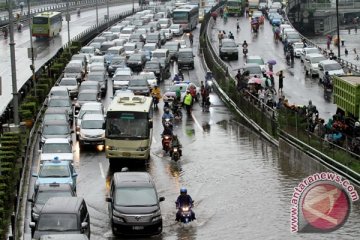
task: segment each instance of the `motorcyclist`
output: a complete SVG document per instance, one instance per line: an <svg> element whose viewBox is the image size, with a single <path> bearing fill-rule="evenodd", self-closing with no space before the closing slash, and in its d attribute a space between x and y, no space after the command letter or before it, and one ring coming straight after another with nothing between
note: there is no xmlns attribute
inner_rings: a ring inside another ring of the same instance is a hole
<svg viewBox="0 0 360 240"><path fill-rule="evenodd" d="M329 55L329 59L332 60L334 59L335 55L331 49L330 50L330 51L328 55Z"/></svg>
<svg viewBox="0 0 360 240"><path fill-rule="evenodd" d="M172 149L175 147L177 147L179 152L179 155L182 156L182 149L181 151L182 146L179 139L175 133L172 137L171 145L170 150L171 148L170 153L170 158L172 155Z"/></svg>
<svg viewBox="0 0 360 240"><path fill-rule="evenodd" d="M157 85L156 85L152 88L151 93L152 97L153 96L154 103L154 107L156 108L159 106L157 106L160 100L161 96L161 92Z"/></svg>
<svg viewBox="0 0 360 240"><path fill-rule="evenodd" d="M165 123L166 119L170 119L171 124L172 124L174 117L175 116L171 113L169 108L168 107L164 108L164 112L162 116L162 121L165 129L168 126L165 126Z"/></svg>
<svg viewBox="0 0 360 240"><path fill-rule="evenodd" d="M184 76L181 70L179 68L178 73L178 75L181 81L185 80L184 79Z"/></svg>
<svg viewBox="0 0 360 240"><path fill-rule="evenodd" d="M176 214L176 218L175 221L180 221L181 217L181 207L184 206L188 206L191 208L193 207L193 201L190 195L187 194L187 189L183 187L180 190L180 194L177 199L175 203L176 203L176 207L178 210ZM193 221L194 220L196 219L195 214L191 209L192 216Z"/></svg>
<svg viewBox="0 0 360 240"><path fill-rule="evenodd" d="M21 32L23 25L24 24L18 23L17 28L18 31Z"/></svg>
<svg viewBox="0 0 360 240"><path fill-rule="evenodd" d="M242 45L243 48L247 48L248 47L248 43L246 41L245 39Z"/></svg>
<svg viewBox="0 0 360 240"><path fill-rule="evenodd" d="M81 12L80 8L77 8L77 15L80 16L80 12Z"/></svg>
<svg viewBox="0 0 360 240"><path fill-rule="evenodd" d="M175 74L173 80L175 82L179 82L181 80L178 74Z"/></svg>
<svg viewBox="0 0 360 240"><path fill-rule="evenodd" d="M330 86L331 80L331 78L328 71L326 71L323 79L323 83L325 87L326 87Z"/></svg>
<svg viewBox="0 0 360 240"><path fill-rule="evenodd" d="M234 36L232 32L230 30L229 33L229 37L228 35L229 39L233 39L234 41Z"/></svg>

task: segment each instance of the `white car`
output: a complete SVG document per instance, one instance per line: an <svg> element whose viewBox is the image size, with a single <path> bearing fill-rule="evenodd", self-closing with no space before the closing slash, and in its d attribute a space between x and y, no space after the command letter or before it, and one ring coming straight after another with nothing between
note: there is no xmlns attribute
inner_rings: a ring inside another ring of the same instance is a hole
<svg viewBox="0 0 360 240"><path fill-rule="evenodd" d="M105 141L105 130L103 126L104 126L105 120L104 116L101 114L94 114L86 113L83 117L80 125L79 134L79 146L80 148L84 146L85 145L103 145Z"/></svg>
<svg viewBox="0 0 360 240"><path fill-rule="evenodd" d="M125 54L127 58L131 56L130 55L134 54L137 49L137 44L135 43L131 43L129 42L125 44L124 45Z"/></svg>
<svg viewBox="0 0 360 240"><path fill-rule="evenodd" d="M305 47L307 48L303 48L303 50L300 55L300 58L303 63L305 59L305 57L307 54L320 53L320 51L315 47Z"/></svg>
<svg viewBox="0 0 360 240"><path fill-rule="evenodd" d="M294 55L299 58L301 54L301 53L303 50L304 44L301 42L295 42L297 43L293 43Z"/></svg>
<svg viewBox="0 0 360 240"><path fill-rule="evenodd" d="M66 77L61 79L58 86L62 86L66 87L68 91L71 98L75 98L78 94L79 87L77 79L73 77L72 78L68 77Z"/></svg>
<svg viewBox="0 0 360 240"><path fill-rule="evenodd" d="M262 57L258 56L248 56L246 62L247 63L252 63L260 65L262 71L265 72L266 70L266 64Z"/></svg>
<svg viewBox="0 0 360 240"><path fill-rule="evenodd" d="M83 117L86 113L93 114L103 114L104 116L104 108L102 103L98 102L87 102L89 103L84 103L81 107L79 113L75 116L76 120L76 132L77 136L78 136L82 119Z"/></svg>
<svg viewBox="0 0 360 240"><path fill-rule="evenodd" d="M243 72L247 71L249 72L249 76L251 77L255 77L255 76L259 78L261 78L263 74L262 75L262 70L259 64L251 63L246 63L243 70L245 71Z"/></svg>
<svg viewBox="0 0 360 240"><path fill-rule="evenodd" d="M151 88L155 86L156 84L157 86L157 79L154 72L140 72L139 76L140 74L140 76L144 76L144 77L148 82L148 83Z"/></svg>
<svg viewBox="0 0 360 240"><path fill-rule="evenodd" d="M71 161L71 163L74 159L74 152L71 144L68 139L64 138L48 138L50 139L46 139L42 147L39 151L40 159L40 164L41 164L45 161L50 161L54 160L55 157L57 157L61 160L66 161Z"/></svg>
<svg viewBox="0 0 360 240"><path fill-rule="evenodd" d="M176 90L182 87L181 92L181 98L180 102L183 102L186 92L186 90L190 88L191 87L195 87L196 89L196 94L199 100L200 91L200 87L197 87L194 83L186 82L181 82L173 85L164 93L163 98L164 101L172 101L176 96Z"/></svg>
<svg viewBox="0 0 360 240"><path fill-rule="evenodd" d="M172 24L170 27L170 29L173 33L174 36L179 36L183 35L184 31L183 33L183 29L181 25L179 24Z"/></svg>
<svg viewBox="0 0 360 240"><path fill-rule="evenodd" d="M173 34L170 29L166 28L168 29L162 29L161 28L160 33L164 33L167 40L171 40L173 38Z"/></svg>
<svg viewBox="0 0 360 240"><path fill-rule="evenodd" d="M116 90L125 89L127 88L130 80L131 80L133 73L131 69L127 67L122 67L124 68L117 68L114 74L112 79L113 83L113 92L114 94Z"/></svg>
<svg viewBox="0 0 360 240"><path fill-rule="evenodd" d="M158 20L158 22L160 25L161 29L165 29L170 27L171 25L171 19L169 18L162 18Z"/></svg>
<svg viewBox="0 0 360 240"><path fill-rule="evenodd" d="M323 79L326 72L328 72L330 76L335 75L343 75L345 74L343 69L342 67L337 61L333 60L325 60L323 61L322 61L318 64L319 68L319 78L322 79Z"/></svg>
<svg viewBox="0 0 360 240"><path fill-rule="evenodd" d="M174 41L181 43L180 44L180 48L187 48L187 44L185 39L178 39Z"/></svg>
<svg viewBox="0 0 360 240"><path fill-rule="evenodd" d="M306 76L308 73L311 77L314 75L319 75L319 68L318 66L319 62L326 60L326 59L322 54L316 53L312 53L314 54L307 54L305 57L304 65Z"/></svg>

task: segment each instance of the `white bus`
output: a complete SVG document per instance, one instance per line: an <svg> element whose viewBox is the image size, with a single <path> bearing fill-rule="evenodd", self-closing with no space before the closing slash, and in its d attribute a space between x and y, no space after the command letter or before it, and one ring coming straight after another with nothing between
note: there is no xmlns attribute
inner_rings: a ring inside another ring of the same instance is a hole
<svg viewBox="0 0 360 240"><path fill-rule="evenodd" d="M183 5L178 8L174 9L172 15L174 25L175 24L180 24L182 27L184 31L188 31L189 32L196 28L199 19L199 9L198 5L193 4L195 5L186 4L188 5Z"/></svg>
<svg viewBox="0 0 360 240"><path fill-rule="evenodd" d="M124 93L114 97L107 110L106 116L105 133L105 148L106 156L111 164L117 159L125 158L128 159L141 159L148 160L150 157L150 148L152 139L153 125L152 119L153 115L152 102L152 97L141 96L130 93Z"/></svg>
<svg viewBox="0 0 360 240"><path fill-rule="evenodd" d="M62 28L62 16L61 12L42 12L33 17L32 22L32 36L37 37L43 37L50 38L55 36L61 32Z"/></svg>

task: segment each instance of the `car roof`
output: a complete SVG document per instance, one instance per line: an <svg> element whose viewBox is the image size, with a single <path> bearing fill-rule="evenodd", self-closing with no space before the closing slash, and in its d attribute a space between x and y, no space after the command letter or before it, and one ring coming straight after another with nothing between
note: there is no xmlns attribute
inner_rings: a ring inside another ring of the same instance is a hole
<svg viewBox="0 0 360 240"><path fill-rule="evenodd" d="M82 121L87 120L104 120L104 116L102 114L98 114L90 113L92 114L86 113L85 114L82 119Z"/></svg>
<svg viewBox="0 0 360 240"><path fill-rule="evenodd" d="M193 49L191 48L181 48L180 47L179 52L193 52Z"/></svg>
<svg viewBox="0 0 360 240"><path fill-rule="evenodd" d="M56 107L48 107L45 112L45 114L63 114L67 115L68 114L66 110L62 108Z"/></svg>
<svg viewBox="0 0 360 240"><path fill-rule="evenodd" d="M116 186L131 186L138 185L153 186L154 184L151 177L149 173L145 172L116 172L118 173L114 173L113 180Z"/></svg>
<svg viewBox="0 0 360 240"><path fill-rule="evenodd" d="M255 55L251 55L246 58L248 59L264 59L260 56Z"/></svg>
<svg viewBox="0 0 360 240"><path fill-rule="evenodd" d="M87 109L85 108L91 109L102 108L103 106L104 105L100 102L86 102L88 103L84 103L81 108L82 109Z"/></svg>
<svg viewBox="0 0 360 240"><path fill-rule="evenodd" d="M49 122L48 120L44 126L53 125L61 125L68 126L68 123L66 121L62 120L49 120Z"/></svg>
<svg viewBox="0 0 360 240"><path fill-rule="evenodd" d="M324 60L319 63L323 64L330 64L339 63L337 61L328 59L326 60Z"/></svg>
<svg viewBox="0 0 360 240"><path fill-rule="evenodd" d="M253 63L245 63L244 68L251 67L257 67L261 68L259 64Z"/></svg>
<svg viewBox="0 0 360 240"><path fill-rule="evenodd" d="M226 38L221 40L223 41L221 42L235 42L235 40Z"/></svg>
<svg viewBox="0 0 360 240"><path fill-rule="evenodd" d="M318 57L326 57L322 54L318 53L310 53L312 54L307 54L306 56L307 58Z"/></svg>
<svg viewBox="0 0 360 240"><path fill-rule="evenodd" d="M82 93L96 93L97 95L98 91L95 89L82 89L79 93L79 94Z"/></svg>
<svg viewBox="0 0 360 240"><path fill-rule="evenodd" d="M46 203L43 208L41 212L41 214L48 213L78 213L78 210L84 200L82 197L51 197ZM45 165L48 162L44 162Z"/></svg>
<svg viewBox="0 0 360 240"><path fill-rule="evenodd" d="M65 138L50 138L45 140L45 144L50 143L69 143L69 140Z"/></svg>

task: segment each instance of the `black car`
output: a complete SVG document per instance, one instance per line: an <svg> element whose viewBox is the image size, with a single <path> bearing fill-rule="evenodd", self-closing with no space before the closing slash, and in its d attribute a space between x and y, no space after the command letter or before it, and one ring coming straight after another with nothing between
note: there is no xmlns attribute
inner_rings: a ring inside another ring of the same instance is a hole
<svg viewBox="0 0 360 240"><path fill-rule="evenodd" d="M43 207L49 198L54 197L71 197L76 196L76 194L72 189L70 185L68 184L50 183L52 184L41 184L33 194L31 198L28 199L29 202L31 202L31 219L33 222L37 222L40 212Z"/></svg>
<svg viewBox="0 0 360 240"><path fill-rule="evenodd" d="M107 77L105 69L104 71L98 71L90 72L87 77L87 81L95 81L99 82L101 91L101 97L105 97L107 90Z"/></svg>
<svg viewBox="0 0 360 240"><path fill-rule="evenodd" d="M126 66L127 59L126 56L115 56L117 57L113 57L111 63L108 68L108 74L111 78L115 72L117 68Z"/></svg>
<svg viewBox="0 0 360 240"><path fill-rule="evenodd" d="M130 55L130 56L127 61L127 65L132 71L137 72L141 72L145 65L147 60L146 57L145 53L141 52L142 53L137 53Z"/></svg>
<svg viewBox="0 0 360 240"><path fill-rule="evenodd" d="M163 229L163 225L160 206L160 202L166 199L163 197L159 197L154 182L149 173L143 172L125 172L123 171L115 173L112 179L109 196L106 200L108 203L108 207L112 229L114 235L156 235L161 233Z"/></svg>
<svg viewBox="0 0 360 240"><path fill-rule="evenodd" d="M164 71L162 67L160 62L155 60L151 60L146 63L144 68L143 70L147 72L154 72L155 76L156 76L158 81L163 81L165 76L164 75Z"/></svg>

